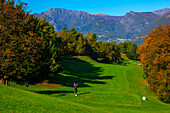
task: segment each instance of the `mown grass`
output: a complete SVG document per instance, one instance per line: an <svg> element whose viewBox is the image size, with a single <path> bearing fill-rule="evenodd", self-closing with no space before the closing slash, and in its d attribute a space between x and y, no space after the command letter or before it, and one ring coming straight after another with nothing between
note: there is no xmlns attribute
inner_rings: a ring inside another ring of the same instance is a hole
<svg viewBox="0 0 170 113"><path fill-rule="evenodd" d="M145 113L166 113L170 112L170 105L157 100L154 94L148 90L147 86L142 74L142 66L138 66L139 61L128 61L128 58L123 64L111 63L99 63L93 60L88 57L79 57L75 58L65 59L63 62L64 70L60 73L56 75L52 75L48 80L48 84L42 85L41 84L33 86L26 87L17 85L11 82L9 87L0 84L0 112L70 112L92 112L90 113L97 112L101 113L110 112L114 112L119 113L123 112L128 113L134 113L138 112ZM74 93L73 82L78 82L78 96L75 98ZM147 97L147 101L142 101L143 96Z"/></svg>
<svg viewBox="0 0 170 113"><path fill-rule="evenodd" d="M1 84L0 85L1 90L0 93L0 112L5 113L25 113L25 112L32 113L41 112L39 113L45 112L43 113L58 112L70 112L68 111L74 112L78 111L83 110L82 112L86 113L87 112L99 112L99 110L97 109L91 108L93 107L77 104L79 103L70 102L66 100L56 98L44 95L34 93L27 91L22 90L8 86L8 87Z"/></svg>

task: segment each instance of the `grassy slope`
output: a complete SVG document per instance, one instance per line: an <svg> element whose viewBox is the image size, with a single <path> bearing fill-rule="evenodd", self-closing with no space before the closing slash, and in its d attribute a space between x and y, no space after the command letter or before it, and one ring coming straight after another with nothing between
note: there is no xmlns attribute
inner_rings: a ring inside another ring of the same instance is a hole
<svg viewBox="0 0 170 113"><path fill-rule="evenodd" d="M60 99L48 96L34 93L27 91L22 90L8 86L8 87L1 84L0 85L0 89L1 87L0 94L0 112L4 113L6 112L8 113L17 112L21 113L28 112L32 113L39 112L43 113L42 112L46 113L53 112L66 112L70 111L72 112L81 111L85 113L90 112L98 112L100 111L89 106L82 105L77 103L67 101L67 100Z"/></svg>
<svg viewBox="0 0 170 113"><path fill-rule="evenodd" d="M65 70L49 79L49 82L54 83L50 85L56 86L54 84L61 84L62 87L57 88L53 87L53 88L37 85L28 87L11 84L12 87L7 87L3 85L0 85L1 90L0 91L0 111L5 111L5 108L7 108L7 112L20 112L24 111L31 112L57 112L55 111L62 112L127 112L131 113L134 112L142 112L146 113L148 112L161 113L166 113L170 112L170 105L161 102L155 99L153 93L149 92L146 86L146 82L142 79L142 67L137 65L137 61L129 62L127 60L128 65L108 64L98 63L94 61L87 57L81 57L77 59L68 59L64 61ZM78 96L75 98L72 85L73 85L73 81L79 83L78 92ZM145 96L149 99L143 102L141 98ZM19 90L23 88L25 90Z"/></svg>

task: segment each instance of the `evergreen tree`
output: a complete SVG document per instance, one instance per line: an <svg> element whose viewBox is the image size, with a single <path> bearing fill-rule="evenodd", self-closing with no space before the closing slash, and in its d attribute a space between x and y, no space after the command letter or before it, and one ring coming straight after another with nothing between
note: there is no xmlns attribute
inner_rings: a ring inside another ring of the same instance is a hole
<svg viewBox="0 0 170 113"><path fill-rule="evenodd" d="M83 39L85 38L79 37L78 40L76 48L76 51L77 55L81 55L85 54L85 44L86 44Z"/></svg>
<svg viewBox="0 0 170 113"><path fill-rule="evenodd" d="M137 59L138 57L137 50L138 48L136 44L134 43L132 43L129 48L126 56L131 59Z"/></svg>
<svg viewBox="0 0 170 113"><path fill-rule="evenodd" d="M131 43L129 40L129 42L125 42L121 43L123 42L119 43L118 47L119 45L120 50L124 55L125 53L127 57L131 59L137 59L138 56L137 51L138 48L136 44L135 43Z"/></svg>

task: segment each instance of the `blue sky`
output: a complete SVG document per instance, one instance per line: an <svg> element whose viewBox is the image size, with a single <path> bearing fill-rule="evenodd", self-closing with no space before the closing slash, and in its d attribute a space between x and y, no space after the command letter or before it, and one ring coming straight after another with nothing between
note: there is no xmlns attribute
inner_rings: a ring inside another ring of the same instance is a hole
<svg viewBox="0 0 170 113"><path fill-rule="evenodd" d="M28 4L27 6L27 10L30 11L31 9L31 13L39 13L45 11L46 11L50 8L62 8L72 10L83 11L87 12L91 14L97 14L101 13L102 14L106 14L116 16L126 15L126 12L132 11L139 12L146 12L155 10L160 9L162 9L166 7L170 8L170 0L20 0Z"/></svg>

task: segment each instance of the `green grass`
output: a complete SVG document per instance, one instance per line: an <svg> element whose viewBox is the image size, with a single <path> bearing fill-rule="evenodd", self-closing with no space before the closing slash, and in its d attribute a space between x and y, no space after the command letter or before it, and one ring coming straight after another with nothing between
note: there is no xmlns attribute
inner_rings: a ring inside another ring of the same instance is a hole
<svg viewBox="0 0 170 113"><path fill-rule="evenodd" d="M102 63L98 63L94 61L88 57L79 57L77 58L69 59L65 59L63 63L64 69L62 72L56 75L52 75L49 79L49 84L46 84L47 87L40 85L31 86L27 87L17 85L13 83L10 83L10 86L5 86L0 83L0 112L4 113L5 112L11 113L12 112L46 112L70 112L68 113L75 112L85 113L89 112L94 113L96 112L101 113L113 112L120 113L170 113L170 105L157 100L155 95L149 91L146 85L146 82L143 78L142 70L142 66L138 66L139 61L133 61L129 62L127 58L126 65L113 63L113 64ZM78 82L78 96L75 98L74 93L73 82ZM142 101L143 96L147 97L147 101Z"/></svg>

